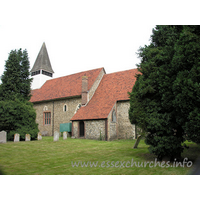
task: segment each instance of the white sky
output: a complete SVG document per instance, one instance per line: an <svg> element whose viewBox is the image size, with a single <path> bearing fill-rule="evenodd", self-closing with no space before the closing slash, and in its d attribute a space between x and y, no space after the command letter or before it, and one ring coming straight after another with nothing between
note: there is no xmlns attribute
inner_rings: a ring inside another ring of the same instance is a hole
<svg viewBox="0 0 200 200"><path fill-rule="evenodd" d="M154 1L108 0L103 0L99 1L95 0L64 0L66 1L58 0L54 1L48 0L4 0L0 4L0 75L3 74L5 62L8 58L9 52L13 49L27 49L29 56L30 68L32 68L43 42L47 43L46 44L52 67L55 72L54 77L58 77L67 75L86 70L104 67L107 73L115 72L133 68L136 68L136 64L139 63L136 53L139 47L149 43L150 36L155 25L167 23L172 24L176 24L175 15L177 18L177 11L175 1L167 1L167 4L162 1ZM178 12L185 17L185 9L190 7L182 2L182 7L180 7ZM193 10L192 14L198 18L198 6L191 5ZM188 24L186 19L183 23ZM170 15L170 18L165 16Z"/></svg>

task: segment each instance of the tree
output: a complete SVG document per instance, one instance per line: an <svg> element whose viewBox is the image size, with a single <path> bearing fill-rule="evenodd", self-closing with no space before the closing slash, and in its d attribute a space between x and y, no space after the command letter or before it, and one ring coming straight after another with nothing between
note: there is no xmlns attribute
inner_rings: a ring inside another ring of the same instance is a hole
<svg viewBox="0 0 200 200"><path fill-rule="evenodd" d="M200 35L199 26L156 26L151 37L151 41L150 45L140 48L138 54L141 59L141 63L138 66L138 70L142 73L137 75L137 80L130 95L130 104L129 117L130 121L138 126L148 133L145 140L146 144L150 145L149 150L161 159L166 156L172 159L180 156L184 148L184 141L187 139L196 142L200 142L200 118L199 111L200 95L199 91L200 73L200 44L199 46Z"/></svg>
<svg viewBox="0 0 200 200"><path fill-rule="evenodd" d="M32 78L28 78L30 74L29 69L30 66L28 58L28 54L26 50L22 51L20 48L17 52L17 50L12 50L10 53L5 65L5 70L2 76L2 81L1 96L2 100L15 100L15 98L23 100L30 100L31 94L30 96Z"/></svg>
<svg viewBox="0 0 200 200"><path fill-rule="evenodd" d="M38 131L38 126L35 121L36 119L36 113L33 107L33 104L29 101L31 96L31 83L32 79L28 77L30 76L29 67L30 67L28 58L28 54L26 50L22 51L21 49L19 50L12 50L9 55L7 62L6 60L5 70L2 77L2 83L0 86L0 129L7 131L8 135L7 136L8 140L13 140L15 132L20 134L20 139L25 140L25 134L30 134L32 139L36 139Z"/></svg>

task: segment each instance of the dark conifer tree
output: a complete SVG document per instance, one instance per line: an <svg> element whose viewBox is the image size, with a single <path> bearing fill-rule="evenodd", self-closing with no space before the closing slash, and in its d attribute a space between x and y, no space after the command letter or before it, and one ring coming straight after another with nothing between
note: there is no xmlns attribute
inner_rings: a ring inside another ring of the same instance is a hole
<svg viewBox="0 0 200 200"><path fill-rule="evenodd" d="M21 49L18 50L12 50L10 53L5 65L5 70L2 76L2 83L0 87L0 130L4 130L8 132L8 137L7 135L8 140L12 140L15 133L20 133L20 139L23 140L25 139L25 134L30 134L32 139L36 139L38 131L38 126L35 121L36 119L36 113L33 107L33 104L29 101L31 97L31 83L32 79L30 78L28 54L26 50L22 51Z"/></svg>
<svg viewBox="0 0 200 200"><path fill-rule="evenodd" d="M130 106L129 115L130 121L140 127L149 134L146 137L146 144L150 145L150 151L156 155L161 159L166 156L172 159L180 157L184 147L183 142L187 139L191 140L195 142L200 142L200 112L200 89L199 85L200 81L200 26L156 26L151 37L151 41L150 45L140 48L139 53L142 62L137 66L141 74L137 76L137 80L130 95Z"/></svg>

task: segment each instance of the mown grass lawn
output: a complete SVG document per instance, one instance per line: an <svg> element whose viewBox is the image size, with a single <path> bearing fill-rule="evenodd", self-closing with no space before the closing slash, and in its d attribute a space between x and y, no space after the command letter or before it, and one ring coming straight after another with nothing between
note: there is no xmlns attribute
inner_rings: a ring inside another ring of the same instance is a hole
<svg viewBox="0 0 200 200"><path fill-rule="evenodd" d="M155 156L149 153L147 146L142 139L137 150L132 148L136 140L119 140L107 142L108 141L102 141L79 139L73 139L69 138L66 140L61 139L57 142L53 142L53 137L43 137L42 141L34 141L26 142L22 141L17 143L12 142L8 142L4 144L0 144L0 167L4 174L13 175L88 175L90 174L95 175L99 174L108 175L137 175L164 174L168 175L172 174L176 175L183 174L188 174L192 168L182 167L167 167L162 168L157 165L156 167L150 167L148 163L145 167L136 167L135 164L131 167L131 161L136 163L137 165L146 162L155 161ZM184 150L183 156L194 162L200 152L200 147L193 143L188 143L190 147L188 150ZM72 167L72 162L78 164L79 161L86 162L94 162L97 166L90 167L90 165L82 167L80 162L78 167L76 166ZM173 166L173 163L169 164Z"/></svg>

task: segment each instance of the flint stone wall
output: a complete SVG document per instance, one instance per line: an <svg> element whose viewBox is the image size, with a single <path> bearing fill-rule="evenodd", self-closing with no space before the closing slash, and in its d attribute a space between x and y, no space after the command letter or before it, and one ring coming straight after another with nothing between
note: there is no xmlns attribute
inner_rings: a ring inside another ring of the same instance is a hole
<svg viewBox="0 0 200 200"><path fill-rule="evenodd" d="M117 112L116 107L116 103L113 108L109 114L108 119L108 141L111 140L117 139L117 115L116 117L116 121L112 121L112 114L114 109L116 114Z"/></svg>
<svg viewBox="0 0 200 200"><path fill-rule="evenodd" d="M85 121L85 138L88 139L92 139L99 140L100 138L100 133L101 131L101 135L102 139L105 139L105 120L91 120L89 121Z"/></svg>
<svg viewBox="0 0 200 200"><path fill-rule="evenodd" d="M71 98L59 100L54 101L54 105L53 106L53 101L46 102L34 103L34 107L36 111L36 123L38 123L38 127L40 132L44 136L53 136L53 134L55 131L59 132L60 130L60 124L63 123L68 123L72 122L70 120L73 116L75 113L77 107L81 102L81 98L80 96L78 97ZM44 122L44 112L51 112L51 124L45 125ZM65 112L63 108L64 108L64 105L67 105L67 111ZM54 121L53 118L53 112L54 114Z"/></svg>
<svg viewBox="0 0 200 200"><path fill-rule="evenodd" d="M135 139L135 125L132 125L129 120L129 114L130 102L128 101L119 101L121 102L117 102L117 127L118 139Z"/></svg>

